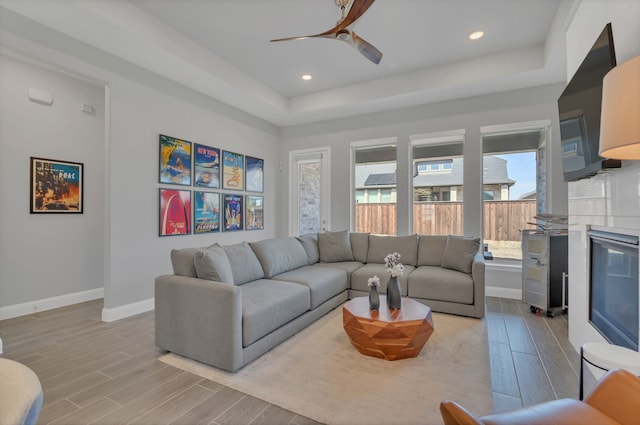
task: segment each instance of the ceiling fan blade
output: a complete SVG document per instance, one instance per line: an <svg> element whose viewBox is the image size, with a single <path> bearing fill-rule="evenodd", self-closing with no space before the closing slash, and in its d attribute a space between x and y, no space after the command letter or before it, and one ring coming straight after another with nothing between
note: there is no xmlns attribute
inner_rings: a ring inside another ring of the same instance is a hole
<svg viewBox="0 0 640 425"><path fill-rule="evenodd" d="M300 40L318 37L329 38L333 38L333 36L329 36L329 34L322 33L320 34L309 35L303 36L291 37L285 38L269 40L272 42L288 41L295 40Z"/></svg>
<svg viewBox="0 0 640 425"><path fill-rule="evenodd" d="M352 45L362 54L368 59L375 64L379 64L383 55L383 53L375 47L365 40L358 36L355 32L351 31L351 36L348 41Z"/></svg>
<svg viewBox="0 0 640 425"><path fill-rule="evenodd" d="M353 0L353 4L350 8L348 13L344 20L337 25L334 29L329 31L337 32L341 30L347 28L357 21L369 8L373 4L375 0Z"/></svg>

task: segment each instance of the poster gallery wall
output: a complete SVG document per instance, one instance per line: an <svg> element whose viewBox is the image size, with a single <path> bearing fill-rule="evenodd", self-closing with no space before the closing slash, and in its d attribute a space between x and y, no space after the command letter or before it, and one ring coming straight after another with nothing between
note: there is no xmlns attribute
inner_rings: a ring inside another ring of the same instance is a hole
<svg viewBox="0 0 640 425"><path fill-rule="evenodd" d="M264 197L258 194L264 193L264 160L250 156L196 143L170 136L159 134L159 236L168 236L264 229Z"/></svg>

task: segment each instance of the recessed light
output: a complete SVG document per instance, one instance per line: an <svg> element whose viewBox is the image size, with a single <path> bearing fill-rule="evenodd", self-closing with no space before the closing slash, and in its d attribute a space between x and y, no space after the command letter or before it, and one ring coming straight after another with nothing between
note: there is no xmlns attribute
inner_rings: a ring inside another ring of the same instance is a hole
<svg viewBox="0 0 640 425"><path fill-rule="evenodd" d="M469 35L469 39L474 40L476 40L481 38L484 36L484 32L482 31L478 31L474 32Z"/></svg>
<svg viewBox="0 0 640 425"><path fill-rule="evenodd" d="M306 81L308 81L312 79L313 78L312 75L308 74L305 74L301 76L302 79Z"/></svg>

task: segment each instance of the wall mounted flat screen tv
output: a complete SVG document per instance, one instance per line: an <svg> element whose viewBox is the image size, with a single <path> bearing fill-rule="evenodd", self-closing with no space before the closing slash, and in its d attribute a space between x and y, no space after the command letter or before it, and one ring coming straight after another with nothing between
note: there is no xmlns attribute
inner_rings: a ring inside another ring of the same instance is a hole
<svg viewBox="0 0 640 425"><path fill-rule="evenodd" d="M558 100L564 181L573 181L589 177L606 168L617 168L621 167L621 161L603 158L598 155L599 145L603 78L616 64L611 24L609 22L599 36Z"/></svg>

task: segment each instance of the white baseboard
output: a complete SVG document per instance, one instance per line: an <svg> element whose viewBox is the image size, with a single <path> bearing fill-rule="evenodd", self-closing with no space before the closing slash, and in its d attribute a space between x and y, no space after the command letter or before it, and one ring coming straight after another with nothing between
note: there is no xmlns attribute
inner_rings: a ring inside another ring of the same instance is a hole
<svg viewBox="0 0 640 425"><path fill-rule="evenodd" d="M485 295L488 296L503 298L521 300L522 298L522 290L520 289L497 287L486 286L485 289Z"/></svg>
<svg viewBox="0 0 640 425"><path fill-rule="evenodd" d="M110 322L122 319L131 316L149 311L155 309L155 302L154 298L118 307L107 309L109 308L103 308L102 313L102 320L105 322Z"/></svg>
<svg viewBox="0 0 640 425"><path fill-rule="evenodd" d="M0 320L3 320L49 310L75 304L102 298L104 297L104 288L98 288L96 289L79 292L28 302L4 307L0 307Z"/></svg>

